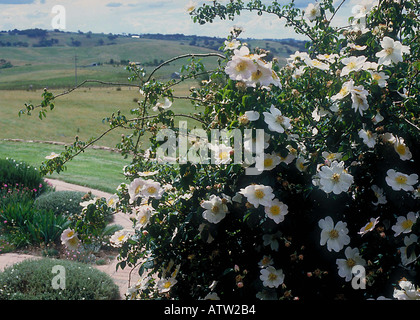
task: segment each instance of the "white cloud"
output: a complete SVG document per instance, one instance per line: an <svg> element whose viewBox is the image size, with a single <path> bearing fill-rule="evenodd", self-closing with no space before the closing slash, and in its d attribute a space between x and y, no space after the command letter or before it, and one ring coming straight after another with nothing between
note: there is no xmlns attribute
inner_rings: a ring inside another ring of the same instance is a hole
<svg viewBox="0 0 420 320"><path fill-rule="evenodd" d="M229 34L230 28L235 25L242 26L245 30L244 37L257 38L292 38L305 39L305 36L297 36L291 28L284 28L284 22L274 15L264 14L260 17L255 13L244 12L233 21L216 19L212 24L199 25L194 23L185 11L185 6L188 0L179 0L173 1L163 0L159 1L147 0L61 0L60 4L66 8L66 21L68 31L85 31L112 33L161 33L166 34L175 33L192 34L225 37ZM35 28L51 29L51 22L54 16L51 12L53 6L57 4L57 0L20 0L18 4L10 4L11 0L0 0L0 30ZM336 19L346 24L349 10L348 6L341 9ZM306 7L308 1L299 0L295 1L296 7ZM287 3L287 0L281 0L280 3ZM262 1L269 5L269 0Z"/></svg>

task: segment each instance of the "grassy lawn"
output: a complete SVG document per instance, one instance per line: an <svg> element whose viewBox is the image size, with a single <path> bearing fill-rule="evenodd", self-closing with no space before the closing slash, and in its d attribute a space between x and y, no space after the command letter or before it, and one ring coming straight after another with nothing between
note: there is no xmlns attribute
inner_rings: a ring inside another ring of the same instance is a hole
<svg viewBox="0 0 420 320"><path fill-rule="evenodd" d="M83 87L57 99L54 111L49 111L46 118L39 120L37 110L30 116L18 116L18 111L24 108L25 103L40 104L44 87L49 87L52 93L56 95L65 91L74 84L74 56L78 56L78 84L85 79L90 79L126 83L129 75L123 66L115 66L105 63L112 59L116 61L125 60L144 62L163 59L165 60L184 53L203 53L213 51L208 49L189 46L179 42L142 39L135 41L121 37L115 45L99 46L92 45L78 48L66 46L46 48L2 48L2 58L12 62L14 67L0 70L0 158L8 157L27 162L37 167L52 152L60 153L64 150L63 146L46 144L6 142L2 139L13 139L51 141L73 143L76 135L82 142L98 137L110 127L101 121L119 110L128 118L132 117L129 111L138 107L137 100L143 98L135 88L121 87L108 87L95 85ZM69 163L67 171L50 177L90 187L113 193L115 189L124 179L121 168L130 162L124 159L119 154L101 150L88 150ZM95 144L114 148L120 141L122 134L131 134L125 129L115 129ZM188 63L186 59L182 59L160 69L154 76L168 79L172 72L179 71L182 64ZM176 113L190 114L196 111L187 99L175 100L171 108ZM175 94L181 96L188 96L190 86L198 86L197 81L189 81L177 87ZM209 70L215 67L217 58L208 58L206 65ZM190 129L198 124L190 119L175 118L176 122L187 119ZM96 38L90 41L82 37L86 45L98 42ZM147 135L142 142L144 147L148 147ZM93 67L89 65L98 62L105 64ZM155 67L145 67L149 73ZM32 86L38 90L27 90ZM62 43L68 40L59 38ZM59 33L57 37L66 35Z"/></svg>
<svg viewBox="0 0 420 320"><path fill-rule="evenodd" d="M61 153L65 146L47 144L8 142L2 139L12 139L54 141L73 143L76 135L83 141L97 137L109 128L107 124L102 123L102 119L119 110L130 118L130 110L138 106L134 99L141 98L137 90L125 88L118 90L114 88L82 88L68 95L60 97L56 102L56 108L48 113L46 119L40 120L36 111L32 116L18 116L18 111L23 107L25 102L37 104L41 101L42 91L9 90L0 90L0 158L7 157L26 162L37 167L52 152ZM67 171L49 177L109 192L114 192L116 187L125 180L122 174L122 167L129 163L129 159L124 159L120 154L102 150L89 149L69 163ZM120 141L121 135L131 133L124 129L115 129L95 144L114 148ZM181 99L174 102L171 108L176 113L190 114L195 111L188 100ZM176 95L188 95L189 86L196 85L196 81L183 84L177 90ZM192 120L188 119L189 128L198 124ZM148 147L147 135L143 140L143 146ZM54 95L63 91L58 90L53 90ZM186 119L176 118L177 121Z"/></svg>
<svg viewBox="0 0 420 320"><path fill-rule="evenodd" d="M133 88L123 88L119 89L110 87L111 88L81 88L68 95L56 99L56 108L48 113L46 119L39 120L37 111L33 112L32 116L18 116L19 110L23 108L25 103L31 103L35 105L40 104L42 91L15 91L0 90L0 139L13 139L55 141L70 143L74 142L75 136L79 136L80 140L86 141L93 137L98 137L110 127L101 120L119 110L129 118L131 109L139 106L134 100L142 98L138 91ZM110 147L114 147L120 142L121 134L127 134L126 129L115 129L100 140L96 144ZM188 100L175 100L171 108L176 113L190 114L195 111ZM176 92L180 95L187 95L189 87L197 82L189 82L182 85ZM52 90L53 94L58 94L63 90ZM190 126L194 125L190 119Z"/></svg>
<svg viewBox="0 0 420 320"><path fill-rule="evenodd" d="M114 45L98 46L90 46L88 42L85 46L79 47L63 46L38 48L34 47L23 48L5 47L1 48L1 57L13 64L12 68L0 70L0 89L28 89L31 85L35 88L61 88L75 86L75 56L77 56L77 69L78 83L87 79L127 83L128 73L123 65L112 65L108 63L111 59L117 62L124 60L142 63L150 62L155 60L165 60L187 53L206 53L215 51L209 49L186 45L176 41L142 39L120 38ZM179 72L182 65L187 64L187 58L173 62L156 73L157 78L169 79L173 72ZM207 58L206 65L210 70L217 65L217 58ZM146 72L150 72L156 67L148 66ZM96 63L102 63L98 66L91 66Z"/></svg>
<svg viewBox="0 0 420 320"><path fill-rule="evenodd" d="M130 159L125 159L118 153L102 150L88 149L70 162L67 166L67 170L58 174L47 175L46 178L58 179L67 182L89 187L111 193L114 193L116 188L120 183L125 181L122 171L123 166L129 163ZM45 156L53 152L59 153L63 150L63 146L35 143L31 143L9 142L0 140L0 158L12 158L18 161L23 161L37 168L45 160Z"/></svg>

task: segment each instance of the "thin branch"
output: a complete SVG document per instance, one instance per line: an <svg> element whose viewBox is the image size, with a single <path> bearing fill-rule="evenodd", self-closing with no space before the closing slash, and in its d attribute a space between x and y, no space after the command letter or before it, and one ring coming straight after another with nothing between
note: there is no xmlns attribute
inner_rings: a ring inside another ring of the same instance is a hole
<svg viewBox="0 0 420 320"><path fill-rule="evenodd" d="M123 127L123 124L119 124L112 127L110 128L104 132L98 137L92 140L81 148L80 150L63 162L63 164L64 164L73 159L78 155L83 152L88 148L101 139L106 135L113 130L117 128ZM209 125L203 120L187 114L175 114L171 116L174 117L182 117L189 118L202 123L205 125ZM127 122L133 122L142 120L143 121L149 119L156 118L160 115L150 115L152 116L148 116L140 118L135 118L127 120Z"/></svg>
<svg viewBox="0 0 420 320"><path fill-rule="evenodd" d="M123 83L108 82L97 80L92 80L89 79L85 80L78 85L68 90L54 96L53 95L53 100L62 96L63 96L67 95L83 86L87 83L96 83L113 86L124 86L140 88L140 86L139 85ZM38 105L33 107L34 109L42 107L42 103Z"/></svg>
<svg viewBox="0 0 420 320"><path fill-rule="evenodd" d="M113 130L120 127L122 125L118 125L110 128L103 133L97 138L91 141L84 146L75 154L70 157L65 161L62 163L64 164L71 160L88 148L96 142L103 138L104 136Z"/></svg>
<svg viewBox="0 0 420 320"><path fill-rule="evenodd" d="M135 87L140 88L140 86L138 85L126 83L122 83L108 82L97 80L92 79L89 79L85 80L78 85L70 89L69 90L55 96L54 95L54 99L58 97L66 95L85 85L87 83L96 83L113 86L122 86Z"/></svg>
<svg viewBox="0 0 420 320"><path fill-rule="evenodd" d="M206 125L209 125L203 120L190 115L186 114L175 114L170 116L175 117L184 117L192 119L202 123ZM152 116L148 116L139 118L134 118L132 119L126 121L128 122L133 122L137 121L150 119L159 117L159 115L150 115Z"/></svg>
<svg viewBox="0 0 420 320"><path fill-rule="evenodd" d="M342 0L342 1L338 7L336 9L331 17L328 22L328 26L329 25L335 16L336 14L342 6L346 1L347 0Z"/></svg>
<svg viewBox="0 0 420 320"><path fill-rule="evenodd" d="M155 68L151 73L148 78L146 82L150 81L150 80L154 73L164 66L172 62L183 58L192 57L209 57L213 56L218 57L224 59L226 59L227 58L223 55L219 53L213 52L215 53L196 54L186 54L180 55L176 57L170 59L162 63Z"/></svg>
<svg viewBox="0 0 420 320"><path fill-rule="evenodd" d="M418 127L418 126L411 122L407 119L406 118L400 117L401 118L408 124L411 125L411 126L419 131L420 131L420 127Z"/></svg>

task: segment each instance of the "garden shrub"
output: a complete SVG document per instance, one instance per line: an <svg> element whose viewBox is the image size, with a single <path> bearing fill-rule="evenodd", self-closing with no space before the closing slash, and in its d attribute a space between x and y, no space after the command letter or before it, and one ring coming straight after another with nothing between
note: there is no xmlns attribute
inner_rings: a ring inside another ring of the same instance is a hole
<svg viewBox="0 0 420 320"><path fill-rule="evenodd" d="M34 200L29 197L22 197L18 199L12 194L6 197L0 205L0 229L4 237L17 247L22 247L22 246L54 243L59 239L62 232L69 223L68 219L65 215L57 214L50 210L39 209L34 206ZM17 201L5 201L9 197Z"/></svg>
<svg viewBox="0 0 420 320"><path fill-rule="evenodd" d="M33 196L35 197L41 194L47 190L47 183L43 179L41 173L34 167L29 165L24 162L19 162L13 159L5 158L7 159L0 159L0 181L1 187L8 188L27 188L33 192Z"/></svg>
<svg viewBox="0 0 420 320"><path fill-rule="evenodd" d="M80 213L83 208L80 204L81 202L86 200L86 193L82 192L72 191L56 191L47 193L46 193L38 197L35 201L35 207L39 209L46 210L50 210L58 214L72 215L73 214Z"/></svg>
<svg viewBox="0 0 420 320"><path fill-rule="evenodd" d="M419 158L420 124L419 120L420 88L419 3L405 0L360 1L353 9L347 26L334 27L332 21L343 2L334 8L333 0L318 1L301 10L293 3L282 5L274 1L269 6L258 0L250 1L233 0L223 4L218 1L188 8L193 20L199 24L211 23L215 18L232 19L243 11L252 11L261 16L271 14L287 20L287 26L308 37L307 52L297 52L290 56L284 68L275 59L266 62L267 51L250 48L240 40L241 28L233 28L220 53L182 55L167 61L149 73L132 63L127 68L144 98L126 117L120 110L104 120L111 126L106 133L118 128L129 129L118 144L123 156L134 154L132 163L123 169L128 181L118 187L112 208L128 213L133 221L133 230L119 230L110 240L120 253L119 268L134 267L140 263L141 286L132 288L132 298L149 299L195 299L208 298L233 299L332 299L420 298L418 287L420 281ZM42 163L42 172L60 172L68 162L98 139L83 142L78 139L59 156ZM155 72L173 61L186 58L190 60L181 70L181 78L163 82L154 77ZM177 97L173 89L182 81L199 77L204 72L210 76L200 87L191 87L189 97ZM189 99L197 112L186 115L175 113L170 107L177 98ZM188 126L175 126L175 119L185 117L203 125L201 130L187 130ZM46 89L39 116L45 116L55 97ZM202 58L219 57L216 70L206 71ZM150 147L145 151L140 139L150 133ZM75 224L69 235L79 231ZM26 112L30 113L35 107L28 105Z"/></svg>
<svg viewBox="0 0 420 320"><path fill-rule="evenodd" d="M88 265L81 263L72 261L45 258L37 260L26 260L5 269L0 275L0 300L115 300L119 298L119 288L108 275ZM65 273L65 281L61 282L57 281L57 285L65 285L65 288L61 287L53 286L53 281L58 272L53 272L54 266L63 266Z"/></svg>

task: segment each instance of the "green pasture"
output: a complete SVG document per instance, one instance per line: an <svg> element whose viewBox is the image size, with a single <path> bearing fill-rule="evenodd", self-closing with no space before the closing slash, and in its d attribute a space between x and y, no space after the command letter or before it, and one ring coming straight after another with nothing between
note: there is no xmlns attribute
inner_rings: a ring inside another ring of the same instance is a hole
<svg viewBox="0 0 420 320"><path fill-rule="evenodd" d="M129 163L130 159L124 159L119 153L102 150L89 149L68 163L67 170L57 174L47 175L46 178L57 179L70 183L81 185L111 193L114 193L116 188L121 182L125 182L125 178L122 172L123 166ZM0 140L0 158L12 158L18 161L23 161L38 168L40 165L51 152L60 153L65 147L56 145L36 143L31 143L11 142Z"/></svg>
<svg viewBox="0 0 420 320"><path fill-rule="evenodd" d="M55 141L67 143L73 143L75 136L79 136L80 140L85 141L93 137L98 137L110 127L101 120L120 109L127 117L130 117L130 110L138 106L134 99L141 99L139 92L133 88L124 87L120 88L111 87L107 88L102 88L81 88L67 95L57 98L55 109L47 113L47 117L40 121L36 111L31 116L23 115L18 117L18 111L23 108L25 102L37 105L41 100L42 90L33 91L13 90L0 90L0 158L7 157L26 162L37 167L44 161L46 156L52 152L59 153L64 150L64 146L38 143L27 143L4 141L4 139L14 139L48 141ZM120 154L108 151L88 149L69 163L67 170L59 174L54 174L50 177L68 182L86 186L112 193L118 185L125 180L122 171L123 166L129 163L130 159L124 159ZM120 142L121 134L130 134L126 129L115 129L98 141L95 145L114 147ZM175 100L171 108L176 113L189 114L195 110L187 99ZM187 95L190 85L196 85L195 81L181 85L176 91L176 95ZM147 134L142 141L144 148L148 145ZM198 124L187 118L190 128ZM54 94L62 93L62 89L53 90Z"/></svg>
<svg viewBox="0 0 420 320"><path fill-rule="evenodd" d="M19 110L24 108L24 103L41 104L43 88L47 87L55 96L75 86L77 70L77 84L87 79L91 79L117 83L128 83L129 74L123 65L117 64L123 60L145 64L155 61L164 61L186 53L202 53L215 52L207 48L192 46L181 41L142 39L135 39L128 37L118 37L110 41L104 34L92 34L89 38L84 34L50 32L50 36L58 40L59 44L52 47L32 47L39 39L3 33L1 37L3 42L29 41L29 47L0 47L0 58L10 62L14 67L0 69L0 158L8 157L27 162L37 167L52 152L60 153L65 147L57 145L3 141L6 139L14 139L48 141L56 141L66 143L73 143L76 136L83 141L98 137L110 127L101 121L119 110L130 119L130 111L138 106L137 101L143 99L135 87L119 86L108 87L96 84L87 85L56 99L54 111L49 111L46 118L40 120L36 111L30 116L18 116ZM130 161L119 154L101 150L89 149L68 164L67 171L50 177L111 192L124 180L121 168ZM272 41L264 40L250 40L249 44L253 47L274 49L280 59L288 55L295 48ZM130 134L124 129L115 129L94 144L113 148L120 142L122 134ZM180 59L170 63L157 71L155 77L166 80L175 72L180 71L181 66L187 63L187 59ZM180 99L174 102L171 108L175 113L190 114L196 111L188 100ZM190 86L198 86L197 81L188 81L178 86L175 92L176 96L188 96ZM217 57L202 59L208 71L217 67ZM186 119L190 128L199 124L190 119ZM80 41L81 45L77 47L70 45L73 40ZM141 142L145 148L148 144L148 135ZM146 72L150 73L155 67L146 66ZM77 55L77 68L75 68L75 59ZM110 64L110 59L117 63ZM177 117L176 121L185 120ZM97 45L102 40L103 45Z"/></svg>
<svg viewBox="0 0 420 320"><path fill-rule="evenodd" d="M0 58L10 61L14 67L0 70L0 89L21 89L25 90L31 88L56 88L71 87L88 79L93 79L110 82L128 83L127 79L129 75L124 66L117 64L122 60L143 64L155 61L167 60L186 53L207 53L213 51L209 49L186 45L175 41L125 38L120 40L116 44L100 46L73 47L69 46L45 47L29 47L25 48L5 47L0 47ZM187 59L182 59L171 63L158 71L156 77L168 80L174 72L179 72L182 65L187 64ZM217 58L208 58L205 63L208 69L214 68L217 63ZM155 66L145 66L146 72L151 72ZM77 69L74 61L77 55ZM109 64L112 59L116 64Z"/></svg>

